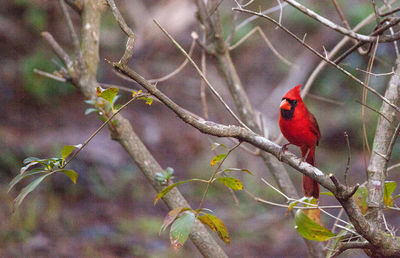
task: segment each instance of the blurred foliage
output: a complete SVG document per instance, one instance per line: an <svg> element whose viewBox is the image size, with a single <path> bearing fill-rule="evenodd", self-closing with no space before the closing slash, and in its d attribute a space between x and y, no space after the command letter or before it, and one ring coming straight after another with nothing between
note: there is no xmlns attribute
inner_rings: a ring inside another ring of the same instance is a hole
<svg viewBox="0 0 400 258"><path fill-rule="evenodd" d="M24 83L24 87L27 92L38 101L43 103L54 104L57 102L57 97L66 95L71 93L74 91L72 86L68 84L60 82L38 75L34 73L34 69L38 69L44 71L54 71L57 67L49 61L55 57L46 51L39 49L31 55L24 58L21 65L22 69L22 74Z"/></svg>

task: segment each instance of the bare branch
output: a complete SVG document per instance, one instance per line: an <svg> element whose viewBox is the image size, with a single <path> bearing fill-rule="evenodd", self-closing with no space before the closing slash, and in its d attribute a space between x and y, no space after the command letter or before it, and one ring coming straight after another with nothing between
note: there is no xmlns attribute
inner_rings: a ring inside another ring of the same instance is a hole
<svg viewBox="0 0 400 258"><path fill-rule="evenodd" d="M328 19L324 17L319 15L313 11L302 5L296 1L294 0L283 0L308 16L316 20L322 24L342 34L353 38L359 41L366 42L373 42L377 41L375 36L371 36L363 35L347 29L336 24ZM382 37L379 42L386 42L393 41L398 39L396 34L396 37L394 38L387 36ZM397 23L400 22L398 19Z"/></svg>
<svg viewBox="0 0 400 258"><path fill-rule="evenodd" d="M116 6L114 0L106 0L109 5L115 18L123 32L128 36L128 39L126 45L125 51L123 55L120 60L121 63L125 64L129 61L133 54L135 41L135 36L133 32L130 28L126 23L118 8Z"/></svg>
<svg viewBox="0 0 400 258"><path fill-rule="evenodd" d="M67 25L72 41L76 55L77 56L79 61L82 61L80 60L81 58L80 45L78 37L75 30L69 13L66 7L64 0L59 0L59 3L61 7L65 18L67 23Z"/></svg>
<svg viewBox="0 0 400 258"><path fill-rule="evenodd" d="M170 73L164 76L158 78L152 79L147 80L151 83L156 83L165 81L171 78L180 72L185 67L188 62L188 61L187 57L182 64L180 66ZM192 55L195 45L195 41L193 38L188 54L190 56Z"/></svg>
<svg viewBox="0 0 400 258"><path fill-rule="evenodd" d="M37 69L34 69L34 73L38 74L45 77L58 81L62 82L66 82L67 80L64 78L54 74L45 72Z"/></svg>
<svg viewBox="0 0 400 258"><path fill-rule="evenodd" d="M261 36L267 45L271 50L275 56L279 58L281 61L290 66L294 64L292 63L282 56L275 48L269 40L265 34L259 26L256 26L250 31L242 38L237 42L233 45L229 47L229 50L233 50L239 46L253 34L256 32L258 32Z"/></svg>
<svg viewBox="0 0 400 258"><path fill-rule="evenodd" d="M362 101L356 100L354 101L358 103L363 106L364 106L369 109L375 112L381 116L386 120L389 122L391 122L384 114L372 107L368 105L363 103Z"/></svg>
<svg viewBox="0 0 400 258"><path fill-rule="evenodd" d="M348 152L347 157L348 155L346 167L345 171L344 176L345 185L348 186L348 173L350 168L351 156L351 150L350 146L349 137L347 133L348 132L344 132L344 136L346 141L346 144Z"/></svg>
<svg viewBox="0 0 400 258"><path fill-rule="evenodd" d="M172 36L155 20L154 21L156 24L163 32L186 57L194 67L199 74L200 76L205 82L211 91L223 105L232 116L240 125L249 130L250 130L236 115L232 110L226 103L220 95L215 89L204 75L200 69L193 60Z"/></svg>
<svg viewBox="0 0 400 258"><path fill-rule="evenodd" d="M233 10L251 14L256 15L257 15L266 19L277 25L284 31L290 35L292 37L299 42L313 53L322 59L326 62L330 64L346 75L351 78L355 81L360 85L367 88L368 90L380 98L385 102L388 104L398 112L400 112L400 108L396 105L392 103L378 92L374 89L365 84L349 72L336 64L330 60L326 58L310 46L304 42L294 34L285 27L280 24L273 19L268 16L250 10L233 8Z"/></svg>
<svg viewBox="0 0 400 258"><path fill-rule="evenodd" d="M56 54L68 69L69 70L73 69L73 63L69 56L49 32L42 32L41 35L47 42Z"/></svg>

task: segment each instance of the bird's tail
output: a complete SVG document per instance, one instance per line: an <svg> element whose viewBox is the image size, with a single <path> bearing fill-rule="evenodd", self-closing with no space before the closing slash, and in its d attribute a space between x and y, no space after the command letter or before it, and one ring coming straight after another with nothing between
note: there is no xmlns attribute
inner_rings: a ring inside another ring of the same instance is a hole
<svg viewBox="0 0 400 258"><path fill-rule="evenodd" d="M303 174L303 190L304 194L307 198L312 196L317 199L319 198L320 188L319 184L316 181L309 177ZM301 150L303 159L306 155L306 162L314 166L315 166L315 148L311 148L309 149L306 147L302 147Z"/></svg>

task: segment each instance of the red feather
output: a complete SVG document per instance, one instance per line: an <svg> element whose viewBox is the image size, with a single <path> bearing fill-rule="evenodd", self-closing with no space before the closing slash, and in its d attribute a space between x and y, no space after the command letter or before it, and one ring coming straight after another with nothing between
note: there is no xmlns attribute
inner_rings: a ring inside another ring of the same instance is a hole
<svg viewBox="0 0 400 258"><path fill-rule="evenodd" d="M279 121L279 125L282 133L288 141L292 144L300 147L303 158L311 165L315 166L315 149L319 142L321 136L318 124L314 116L307 109L301 97L300 92L301 85L298 85L285 94L282 99ZM319 184L310 177L303 175L303 189L304 195L308 197L312 196L318 199L320 190L319 188Z"/></svg>

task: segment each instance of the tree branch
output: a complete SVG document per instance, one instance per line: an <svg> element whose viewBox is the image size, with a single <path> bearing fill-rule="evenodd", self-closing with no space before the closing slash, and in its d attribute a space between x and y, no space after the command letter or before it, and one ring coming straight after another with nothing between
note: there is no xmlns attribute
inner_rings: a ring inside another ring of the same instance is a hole
<svg viewBox="0 0 400 258"><path fill-rule="evenodd" d="M342 34L363 42L375 42L377 37L375 36L371 36L363 35L347 29L343 27L338 25L326 18L318 14L297 2L298 1L292 0L283 0L286 2L297 9L302 12L306 15L314 19L324 25ZM381 37L379 42L389 42L394 41L399 39L399 35L396 35L394 38L391 34L390 36L385 36ZM400 22L400 19L397 19L397 23Z"/></svg>

